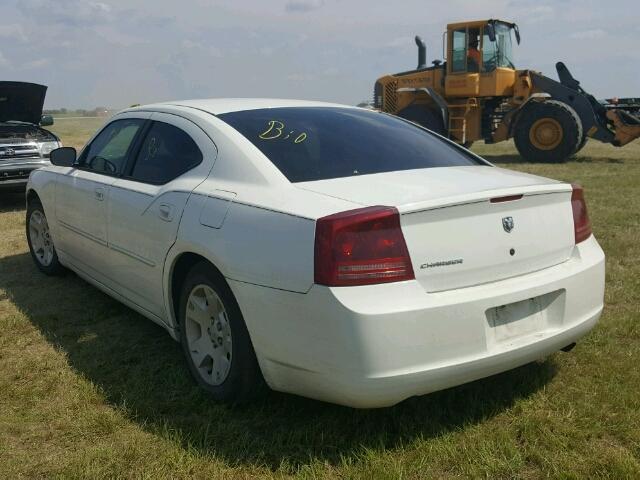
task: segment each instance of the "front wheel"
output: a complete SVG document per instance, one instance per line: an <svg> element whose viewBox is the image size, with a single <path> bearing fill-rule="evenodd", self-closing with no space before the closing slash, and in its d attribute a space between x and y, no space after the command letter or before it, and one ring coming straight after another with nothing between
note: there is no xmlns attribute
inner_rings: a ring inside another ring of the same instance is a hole
<svg viewBox="0 0 640 480"><path fill-rule="evenodd" d="M231 403L243 403L257 396L262 390L263 380L246 326L239 307L229 287L223 277L210 265L201 262L190 271L182 287L180 303L180 337L183 350L190 371L200 386L209 392L215 400Z"/></svg>
<svg viewBox="0 0 640 480"><path fill-rule="evenodd" d="M64 267L60 264L50 231L47 219L42 205L39 200L33 200L28 203L26 218L26 234L29 247L32 258L39 270L48 275L59 275L65 272Z"/></svg>
<svg viewBox="0 0 640 480"><path fill-rule="evenodd" d="M580 151L582 150L582 149L586 144L588 140L588 139L587 135L583 133L582 139L581 140L578 146L574 152L574 154L576 154Z"/></svg>
<svg viewBox="0 0 640 480"><path fill-rule="evenodd" d="M582 124L575 110L565 103L553 100L548 100L540 103L535 102L524 107L524 111L520 115L515 126L514 137L515 144L522 157L531 162L551 162L556 163L566 161L578 148L583 138Z"/></svg>

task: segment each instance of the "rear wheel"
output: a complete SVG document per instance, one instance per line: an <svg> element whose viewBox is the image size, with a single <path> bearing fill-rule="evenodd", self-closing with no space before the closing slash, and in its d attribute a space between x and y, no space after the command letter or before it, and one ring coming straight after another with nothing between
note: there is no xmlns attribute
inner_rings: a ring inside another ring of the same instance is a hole
<svg viewBox="0 0 640 480"><path fill-rule="evenodd" d="M525 107L518 120L515 127L514 140L519 153L528 161L535 162L564 162L577 150L583 138L582 124L576 112L567 104L553 100L549 100L542 102L535 102Z"/></svg>
<svg viewBox="0 0 640 480"><path fill-rule="evenodd" d="M418 124L432 131L441 135L445 135L444 124L442 117L425 105L414 105L409 106L402 110L396 114L400 117Z"/></svg>
<svg viewBox="0 0 640 480"><path fill-rule="evenodd" d="M47 219L42 205L39 200L34 199L29 202L26 215L26 234L31 256L39 270L48 275L59 275L65 272L64 267L60 264L50 231Z"/></svg>
<svg viewBox="0 0 640 480"><path fill-rule="evenodd" d="M206 263L199 263L188 274L182 289L180 304L180 334L182 346L190 372L201 387L208 391L216 400L232 403L243 403L255 397L262 389L264 383L243 317L236 301L229 287L222 276L211 266Z"/></svg>

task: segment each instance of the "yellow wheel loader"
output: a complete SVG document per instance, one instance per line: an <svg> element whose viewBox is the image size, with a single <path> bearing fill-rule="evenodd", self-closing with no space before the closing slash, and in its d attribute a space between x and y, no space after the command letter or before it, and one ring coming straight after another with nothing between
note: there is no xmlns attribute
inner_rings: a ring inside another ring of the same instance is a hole
<svg viewBox="0 0 640 480"><path fill-rule="evenodd" d="M478 140L494 143L513 138L520 155L531 162L562 162L581 149L589 137L618 146L623 146L640 136L640 98L598 100L583 90L562 62L556 64L559 81L546 77L537 71L516 69L513 58L514 42L520 44L520 34L517 24L494 19L450 24L443 36L443 54L446 49L446 62L434 60L430 66L426 64L426 46L419 36L415 38L418 49L418 64L417 69L380 77L374 85L374 108L396 115L419 124L466 146Z"/></svg>

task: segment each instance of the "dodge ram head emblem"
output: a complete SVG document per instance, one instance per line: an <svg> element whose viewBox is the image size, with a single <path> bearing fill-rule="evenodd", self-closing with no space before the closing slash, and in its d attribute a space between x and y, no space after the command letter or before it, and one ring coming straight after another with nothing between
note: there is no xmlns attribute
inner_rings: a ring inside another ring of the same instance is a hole
<svg viewBox="0 0 640 480"><path fill-rule="evenodd" d="M514 222L512 216L507 216L509 217L503 217L502 220L502 225L505 231L505 232L509 233L513 230L514 226Z"/></svg>

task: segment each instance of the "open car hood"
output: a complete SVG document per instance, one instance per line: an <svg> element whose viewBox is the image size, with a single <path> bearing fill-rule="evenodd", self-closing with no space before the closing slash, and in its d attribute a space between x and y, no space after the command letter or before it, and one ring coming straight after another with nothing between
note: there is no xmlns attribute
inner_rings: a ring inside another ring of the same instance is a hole
<svg viewBox="0 0 640 480"><path fill-rule="evenodd" d="M41 119L47 86L32 83L8 81L0 81L0 122L13 121L17 121L26 122L38 125Z"/></svg>

